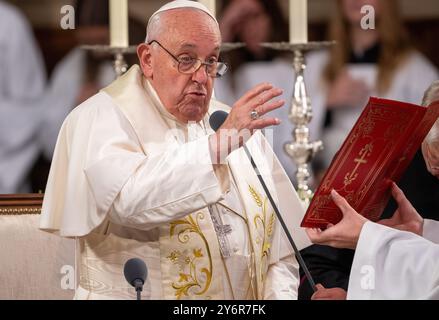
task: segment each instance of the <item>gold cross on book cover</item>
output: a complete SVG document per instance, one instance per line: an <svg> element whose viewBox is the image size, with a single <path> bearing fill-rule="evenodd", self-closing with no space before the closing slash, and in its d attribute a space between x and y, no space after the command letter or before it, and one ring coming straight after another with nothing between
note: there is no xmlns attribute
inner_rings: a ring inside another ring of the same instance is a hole
<svg viewBox="0 0 439 320"><path fill-rule="evenodd" d="M338 152L333 159L314 196L300 226L311 228L326 228L328 223L335 224L342 219L342 214L331 198L330 193L333 188L345 198L356 211L372 221L378 221L391 195L390 189L392 181L398 182L409 165L427 134L439 116L439 101L433 103L427 107L396 101L371 97L367 105Z"/></svg>

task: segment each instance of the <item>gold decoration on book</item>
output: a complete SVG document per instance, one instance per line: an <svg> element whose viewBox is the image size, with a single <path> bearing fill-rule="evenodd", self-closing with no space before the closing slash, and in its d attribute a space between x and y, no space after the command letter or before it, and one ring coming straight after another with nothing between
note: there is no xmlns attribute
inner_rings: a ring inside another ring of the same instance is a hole
<svg viewBox="0 0 439 320"><path fill-rule="evenodd" d="M367 162L366 158L370 157L371 154L373 150L373 144L369 143L362 148L359 153L359 157L354 159L354 161L356 165L353 171L346 174L344 178L344 185L345 187L352 183L354 181L355 181L358 176L357 172L360 166L366 164L367 164Z"/></svg>

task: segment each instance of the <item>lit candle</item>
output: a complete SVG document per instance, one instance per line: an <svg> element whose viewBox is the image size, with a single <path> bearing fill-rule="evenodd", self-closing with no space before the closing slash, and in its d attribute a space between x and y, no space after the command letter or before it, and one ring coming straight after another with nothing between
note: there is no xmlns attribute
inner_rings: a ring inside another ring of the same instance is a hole
<svg viewBox="0 0 439 320"><path fill-rule="evenodd" d="M307 6L307 0L290 0L289 4L290 20L289 18L290 26L290 43L305 43L308 41Z"/></svg>
<svg viewBox="0 0 439 320"><path fill-rule="evenodd" d="M212 13L213 16L216 16L216 5L215 0L200 0L197 2L199 2L206 6L208 10Z"/></svg>
<svg viewBox="0 0 439 320"><path fill-rule="evenodd" d="M110 0L110 47L128 47L129 43L128 36L128 0Z"/></svg>

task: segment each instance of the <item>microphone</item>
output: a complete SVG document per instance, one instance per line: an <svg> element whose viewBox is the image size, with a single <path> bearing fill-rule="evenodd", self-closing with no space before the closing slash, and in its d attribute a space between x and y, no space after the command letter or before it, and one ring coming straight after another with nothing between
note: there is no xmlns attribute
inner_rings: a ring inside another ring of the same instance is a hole
<svg viewBox="0 0 439 320"><path fill-rule="evenodd" d="M134 287L137 293L137 300L141 300L141 293L143 289L143 286L147 277L147 273L148 273L146 265L141 259L137 258L132 258L125 263L124 268L124 276L128 283Z"/></svg>
<svg viewBox="0 0 439 320"><path fill-rule="evenodd" d="M210 116L209 121L209 123L212 129L216 132L221 126L225 121L228 116L228 113L224 111L218 110L220 111L216 111Z"/></svg>
<svg viewBox="0 0 439 320"><path fill-rule="evenodd" d="M297 248L293 239L288 229L276 204L273 199L257 166L252 157L250 152L245 144L243 144L243 147L264 190L268 198L285 233L294 251L299 263L303 270L310 285L314 292L317 291L315 283L306 265L300 252ZM227 112L219 110L214 112L209 119L209 123L211 127L214 131L218 130L224 122L228 116Z"/></svg>

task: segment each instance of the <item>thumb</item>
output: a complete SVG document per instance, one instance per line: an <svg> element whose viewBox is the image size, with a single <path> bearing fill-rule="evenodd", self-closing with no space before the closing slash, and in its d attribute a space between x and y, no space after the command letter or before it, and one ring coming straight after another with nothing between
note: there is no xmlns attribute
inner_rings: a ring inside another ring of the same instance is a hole
<svg viewBox="0 0 439 320"><path fill-rule="evenodd" d="M338 192L333 189L331 192L331 196L334 202L337 206L342 212L344 218L347 215L350 210L354 210L352 208L346 200L346 199L339 194L338 193Z"/></svg>
<svg viewBox="0 0 439 320"><path fill-rule="evenodd" d="M416 211L413 206L407 198L402 190L393 182L392 187L392 195L397 203L398 205L398 209L396 213L392 218L400 220L403 219L413 211L413 210Z"/></svg>

